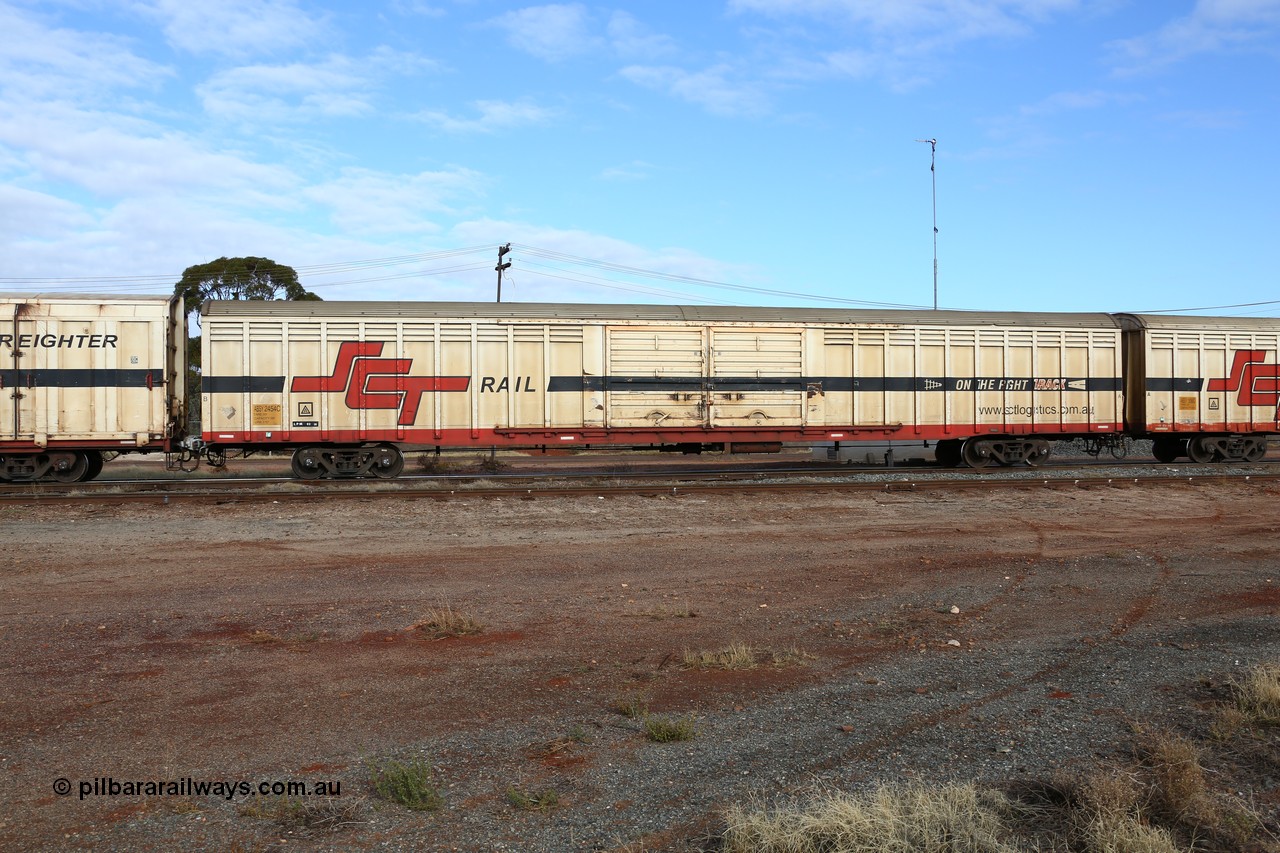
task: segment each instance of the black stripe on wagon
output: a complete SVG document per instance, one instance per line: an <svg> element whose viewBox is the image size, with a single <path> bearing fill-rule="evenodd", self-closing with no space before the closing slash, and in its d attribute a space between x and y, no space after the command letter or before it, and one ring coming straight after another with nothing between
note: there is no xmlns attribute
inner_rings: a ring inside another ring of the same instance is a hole
<svg viewBox="0 0 1280 853"><path fill-rule="evenodd" d="M1146 390L1153 392L1192 391L1198 392L1202 389L1205 380L1201 378L1155 378L1147 377L1146 382Z"/></svg>
<svg viewBox="0 0 1280 853"><path fill-rule="evenodd" d="M738 393L750 391L806 392L812 387L823 392L903 392L1042 391L1118 391L1123 386L1119 377L1064 378L1060 388L1036 388L1034 379L1001 377L979 378L933 377L673 377L660 378L637 376L551 376L546 389L552 393L611 391L686 393L703 392ZM285 376L204 376L201 381L201 391L207 393L280 393L284 390ZM1148 380L1149 390L1158 390L1151 383L1170 380ZM1175 380L1180 382L1200 384L1203 380ZM1179 389L1192 386L1179 384Z"/></svg>
<svg viewBox="0 0 1280 853"><path fill-rule="evenodd" d="M283 392L285 377L281 376L204 376L201 380L201 392L206 393L278 393Z"/></svg>
<svg viewBox="0 0 1280 853"><path fill-rule="evenodd" d="M552 376L548 383L548 392L615 391L662 392L699 392L704 390L714 392L774 391L805 391L809 380L799 377L676 377L562 376Z"/></svg>
<svg viewBox="0 0 1280 853"><path fill-rule="evenodd" d="M160 387L164 381L164 371L160 369L19 369L0 370L0 380L5 388L24 387L94 388L99 387L133 388Z"/></svg>
<svg viewBox="0 0 1280 853"><path fill-rule="evenodd" d="M552 376L548 383L548 392L614 391L685 392L806 391L813 387L825 392L857 392L1010 391L1096 391L1101 392L1122 390L1122 381L1119 377L1067 378L1054 377L1046 381L1060 383L1061 387L1036 387L1036 379L1016 377L961 378L950 377L715 377L704 379L700 377L686 377Z"/></svg>

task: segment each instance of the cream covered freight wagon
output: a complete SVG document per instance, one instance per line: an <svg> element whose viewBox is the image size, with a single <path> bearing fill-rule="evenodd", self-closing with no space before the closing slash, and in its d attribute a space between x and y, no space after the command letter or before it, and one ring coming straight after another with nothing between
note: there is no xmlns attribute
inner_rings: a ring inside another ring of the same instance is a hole
<svg viewBox="0 0 1280 853"><path fill-rule="evenodd" d="M172 297L59 294L0 294L0 478L12 480L51 479L66 482L90 479L102 470L103 452L170 451L181 438L185 422L186 336L182 302Z"/></svg>
<svg viewBox="0 0 1280 853"><path fill-rule="evenodd" d="M1039 314L506 303L212 302L203 307L203 439L212 449L292 447L295 473L303 477L399 474L403 447L639 445L763 449L788 441L933 440L941 461L977 465L1040 461L1049 455L1049 439L1119 433L1122 428L1121 338L1117 322L1106 314Z"/></svg>
<svg viewBox="0 0 1280 853"><path fill-rule="evenodd" d="M1131 435L1153 439L1153 456L1166 463L1185 455L1195 462L1259 460L1266 454L1268 434L1280 433L1280 365L1280 318L1198 317L1118 314L1125 331L1128 370L1127 423Z"/></svg>

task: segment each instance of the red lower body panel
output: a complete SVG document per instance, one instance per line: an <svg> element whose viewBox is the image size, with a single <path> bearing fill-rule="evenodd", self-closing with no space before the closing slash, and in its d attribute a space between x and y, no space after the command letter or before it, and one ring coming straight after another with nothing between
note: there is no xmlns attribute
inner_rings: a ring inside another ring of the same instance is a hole
<svg viewBox="0 0 1280 853"><path fill-rule="evenodd" d="M577 429L513 428L474 430L469 429L313 430L230 432L205 432L202 437L207 444L223 446L295 446L319 444L348 445L371 443L387 443L454 447L489 446L525 447L547 445L629 445L743 442L802 442L965 439L973 436L1006 435L1068 436L1119 433L1123 427L1120 423L1092 423L1088 424L903 426L893 425L762 429L749 427L645 429L615 429L595 427Z"/></svg>

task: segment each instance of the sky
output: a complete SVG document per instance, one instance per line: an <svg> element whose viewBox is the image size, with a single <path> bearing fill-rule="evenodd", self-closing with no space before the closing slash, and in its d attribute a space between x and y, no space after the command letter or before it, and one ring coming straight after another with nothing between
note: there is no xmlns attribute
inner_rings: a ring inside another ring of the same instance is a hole
<svg viewBox="0 0 1280 853"><path fill-rule="evenodd" d="M303 285L327 300L494 301L499 246L510 243L502 301L946 308L988 311L1170 311L1280 317L1276 150L1280 108L1280 0L660 0L538 4L485 0L208 0L0 0L0 291L168 293L186 268L225 256L260 256L297 269Z"/></svg>

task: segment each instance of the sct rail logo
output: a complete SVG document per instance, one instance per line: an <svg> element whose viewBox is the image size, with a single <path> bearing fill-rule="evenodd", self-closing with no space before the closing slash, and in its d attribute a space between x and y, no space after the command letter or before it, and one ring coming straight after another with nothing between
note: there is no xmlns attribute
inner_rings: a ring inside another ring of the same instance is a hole
<svg viewBox="0 0 1280 853"><path fill-rule="evenodd" d="M352 409L399 409L397 425L410 426L415 422L423 394L436 391L467 391L470 380L470 376L410 376L412 358L381 358L384 342L344 342L340 345L333 372L327 376L295 377L291 385L291 392L313 392L328 393L345 391L345 404Z"/></svg>
<svg viewBox="0 0 1280 853"><path fill-rule="evenodd" d="M1229 377L1208 380L1207 391L1238 391L1237 401L1239 405L1251 407L1265 406L1278 407L1274 418L1280 421L1280 364L1265 364L1267 352L1255 350L1237 350L1235 354Z"/></svg>

